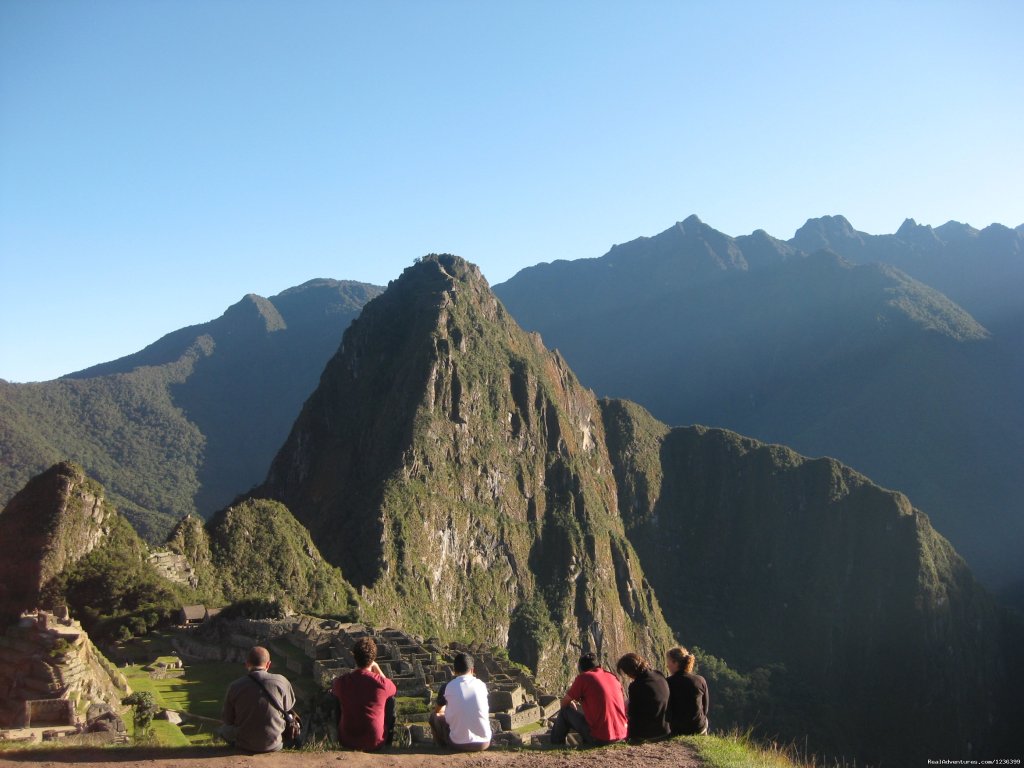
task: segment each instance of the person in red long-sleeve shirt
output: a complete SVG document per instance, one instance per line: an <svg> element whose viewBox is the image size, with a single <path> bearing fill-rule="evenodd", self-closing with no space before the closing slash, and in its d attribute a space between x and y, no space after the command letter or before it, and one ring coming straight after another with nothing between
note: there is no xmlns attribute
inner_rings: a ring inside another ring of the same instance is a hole
<svg viewBox="0 0 1024 768"><path fill-rule="evenodd" d="M334 679L331 692L339 700L341 712L338 730L340 743L345 747L362 751L375 751L389 743L395 720L395 697L397 690L395 683L386 677L376 662L377 646L371 637L363 637L355 643L352 652L358 669Z"/></svg>
<svg viewBox="0 0 1024 768"><path fill-rule="evenodd" d="M575 730L585 745L605 745L620 741L627 736L627 718L621 684L618 677L600 667L594 654L588 653L581 656L578 663L579 673L569 690L561 701L561 708L551 731L550 738L552 744L565 744L569 729ZM575 707L578 701L581 708Z"/></svg>

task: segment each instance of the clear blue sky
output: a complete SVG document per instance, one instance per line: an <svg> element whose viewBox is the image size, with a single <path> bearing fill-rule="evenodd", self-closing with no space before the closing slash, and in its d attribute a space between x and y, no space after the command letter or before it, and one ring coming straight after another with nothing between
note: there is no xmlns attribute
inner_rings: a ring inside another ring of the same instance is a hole
<svg viewBox="0 0 1024 768"><path fill-rule="evenodd" d="M809 217L841 213L867 233L893 233L907 216L935 226L953 218L976 226L1024 224L1024 44L1024 2L507 2L284 2L217 0L1 0L0 13L0 377L14 381L43 380L136 351L171 330L212 319L248 292L268 296L317 276L385 284L418 256L434 251L454 252L480 265L492 285L537 262L600 256L613 244L656 233L693 213L721 231L737 236L761 228L785 240Z"/></svg>

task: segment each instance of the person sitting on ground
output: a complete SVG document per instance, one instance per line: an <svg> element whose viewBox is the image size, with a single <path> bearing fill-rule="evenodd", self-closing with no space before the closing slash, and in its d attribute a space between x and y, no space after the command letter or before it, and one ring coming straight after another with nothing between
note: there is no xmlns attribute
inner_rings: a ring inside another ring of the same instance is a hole
<svg viewBox="0 0 1024 768"><path fill-rule="evenodd" d="M395 723L395 699L397 688L394 682L385 676L376 661L377 645L371 637L363 637L356 641L352 649L357 669L333 680L332 693L340 704L340 715L338 729L339 741L344 747L362 751L374 751L391 742Z"/></svg>
<svg viewBox="0 0 1024 768"><path fill-rule="evenodd" d="M628 725L627 739L633 743L664 738L670 735L668 720L669 687L665 677L659 672L650 668L646 660L634 653L627 653L617 662L617 670L632 679L628 689L627 715Z"/></svg>
<svg viewBox="0 0 1024 768"><path fill-rule="evenodd" d="M256 645L248 653L245 664L248 673L233 682L227 689L222 712L223 725L219 730L219 735L231 745L251 753L275 752L283 748L282 736L285 726L284 713L294 708L296 700L294 691L289 681L281 675L269 673L271 662L268 649ZM272 696L277 706L270 701Z"/></svg>
<svg viewBox="0 0 1024 768"><path fill-rule="evenodd" d="M561 700L561 707L550 734L550 743L555 744L565 744L568 731L572 729L578 733L583 744L600 746L620 741L627 736L627 720L621 684L617 677L600 666L594 654L588 653L579 657L578 666L579 673L566 694ZM581 704L583 710L576 708L577 701Z"/></svg>
<svg viewBox="0 0 1024 768"><path fill-rule="evenodd" d="M429 719L435 740L439 745L462 751L484 751L490 746L491 734L487 686L476 677L473 657L466 653L458 653L454 659L453 666L457 676L444 687L443 694L438 697L438 707Z"/></svg>
<svg viewBox="0 0 1024 768"><path fill-rule="evenodd" d="M703 677L693 673L696 657L683 647L674 647L667 652L667 667L670 674L667 680L670 692L668 718L672 735L684 735L707 734L709 729L708 715L709 699L707 683Z"/></svg>

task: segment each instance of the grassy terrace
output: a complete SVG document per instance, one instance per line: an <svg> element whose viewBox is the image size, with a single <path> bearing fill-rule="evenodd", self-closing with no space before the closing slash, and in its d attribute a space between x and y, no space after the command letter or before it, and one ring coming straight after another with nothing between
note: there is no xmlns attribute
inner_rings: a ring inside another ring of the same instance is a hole
<svg viewBox="0 0 1024 768"><path fill-rule="evenodd" d="M153 721L153 733L158 744L168 746L186 746L212 743L220 720L223 698L229 684L245 672L239 664L220 662L183 663L182 669L162 669L157 665L180 661L173 655L169 637L153 634L119 646L119 657L128 664L120 667L133 690L150 692L161 709L170 709L188 716L180 727L160 718ZM296 691L300 695L304 685L307 689L312 682L296 679ZM285 670L283 662L276 671L292 679L297 676ZM133 726L126 717L129 730Z"/></svg>

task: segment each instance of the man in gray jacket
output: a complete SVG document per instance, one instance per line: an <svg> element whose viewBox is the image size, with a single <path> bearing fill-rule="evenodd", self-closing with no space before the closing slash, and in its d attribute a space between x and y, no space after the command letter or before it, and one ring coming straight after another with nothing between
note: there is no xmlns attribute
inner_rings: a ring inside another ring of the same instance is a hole
<svg viewBox="0 0 1024 768"><path fill-rule="evenodd" d="M285 725L284 713L295 706L295 694L289 681L283 676L269 673L271 663L269 653L265 647L257 646L251 649L246 660L247 674L234 681L228 688L222 712L223 725L219 732L222 738L233 746L248 752L257 753L278 751L283 747L282 735ZM278 707L270 702L272 696Z"/></svg>

